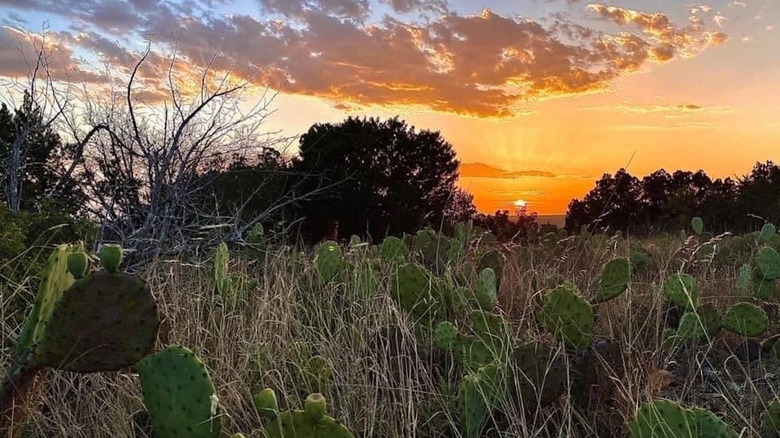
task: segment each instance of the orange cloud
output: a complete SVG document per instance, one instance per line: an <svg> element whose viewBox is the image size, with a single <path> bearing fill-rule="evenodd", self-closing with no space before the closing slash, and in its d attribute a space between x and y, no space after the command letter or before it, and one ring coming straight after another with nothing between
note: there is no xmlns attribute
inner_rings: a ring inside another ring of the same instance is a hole
<svg viewBox="0 0 780 438"><path fill-rule="evenodd" d="M552 172L541 170L508 171L503 169L491 166L484 163L461 163L459 169L459 174L460 178L491 178L512 179L526 177L555 177L556 175Z"/></svg>

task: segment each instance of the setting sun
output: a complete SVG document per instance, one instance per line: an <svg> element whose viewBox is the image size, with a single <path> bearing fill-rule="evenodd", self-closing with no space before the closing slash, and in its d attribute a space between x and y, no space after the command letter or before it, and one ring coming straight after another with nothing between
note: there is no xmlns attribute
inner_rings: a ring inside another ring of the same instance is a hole
<svg viewBox="0 0 780 438"><path fill-rule="evenodd" d="M519 199L521 200L517 200L513 203L515 207L517 207L522 208L527 207L527 203L525 200Z"/></svg>

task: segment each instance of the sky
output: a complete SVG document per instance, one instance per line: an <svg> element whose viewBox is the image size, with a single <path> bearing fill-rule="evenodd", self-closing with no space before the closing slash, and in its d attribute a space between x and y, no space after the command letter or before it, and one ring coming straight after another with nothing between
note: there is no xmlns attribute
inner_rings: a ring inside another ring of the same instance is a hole
<svg viewBox="0 0 780 438"><path fill-rule="evenodd" d="M28 73L22 53L31 53L30 43L44 30L55 76L91 84L104 82L109 72L128 72L151 40L150 67L139 72L148 87L146 99L165 99L161 74L174 55L183 72L194 75L213 58L217 65L233 68L235 74L276 91L272 115L266 122L268 130L295 137L315 123L338 122L349 116L400 117L418 129L438 130L453 146L461 163L459 185L473 193L479 211L511 210L520 201L539 214L563 214L572 198L583 197L601 175L624 167L640 177L658 169L703 169L714 178L747 174L756 161L780 160L780 0L763 0L688 2L681 0L624 0L605 3L571 0L225 0L0 0L0 78L22 77Z"/></svg>

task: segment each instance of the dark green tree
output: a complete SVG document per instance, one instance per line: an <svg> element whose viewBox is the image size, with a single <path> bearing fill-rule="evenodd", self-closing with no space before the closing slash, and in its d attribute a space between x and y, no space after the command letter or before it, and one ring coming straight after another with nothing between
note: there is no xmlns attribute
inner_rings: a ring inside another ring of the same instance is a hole
<svg viewBox="0 0 780 438"><path fill-rule="evenodd" d="M439 133L425 130L417 131L396 117L384 121L374 118L350 118L338 124L315 124L300 138L300 158L293 167L307 178L302 188L304 193L311 193L318 187L331 187L322 194L300 203L299 213L304 219L302 230L309 240L317 240L327 236L369 235L380 240L384 235L412 232L427 224L437 227L443 222L449 201L458 195L455 184L459 162L451 145Z"/></svg>

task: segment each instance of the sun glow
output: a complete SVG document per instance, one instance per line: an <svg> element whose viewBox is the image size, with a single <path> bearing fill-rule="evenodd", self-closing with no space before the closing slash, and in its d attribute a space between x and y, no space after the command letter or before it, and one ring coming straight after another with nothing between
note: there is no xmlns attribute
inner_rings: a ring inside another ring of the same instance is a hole
<svg viewBox="0 0 780 438"><path fill-rule="evenodd" d="M513 203L515 207L517 207L522 208L527 207L527 202L524 200L517 200Z"/></svg>

